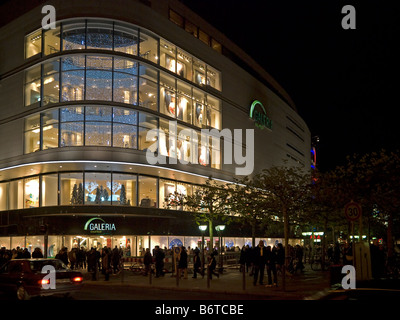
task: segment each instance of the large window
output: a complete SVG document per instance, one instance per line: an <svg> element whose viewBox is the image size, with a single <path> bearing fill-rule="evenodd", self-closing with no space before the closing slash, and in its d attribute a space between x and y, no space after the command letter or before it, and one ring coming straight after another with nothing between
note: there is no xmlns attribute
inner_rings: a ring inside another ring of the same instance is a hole
<svg viewBox="0 0 400 320"><path fill-rule="evenodd" d="M85 192L83 184L83 173L61 173L60 176L60 205L82 205L84 202L84 192Z"/></svg>
<svg viewBox="0 0 400 320"><path fill-rule="evenodd" d="M113 205L130 206L137 206L137 175L119 174L113 174L113 180L111 186L110 185L112 203Z"/></svg>
<svg viewBox="0 0 400 320"><path fill-rule="evenodd" d="M42 178L42 188L41 192L42 206L56 206L58 203L58 175L56 174L51 174L47 175L43 175Z"/></svg>
<svg viewBox="0 0 400 320"><path fill-rule="evenodd" d="M108 21L97 19L80 20L57 23L56 29L45 30L42 37L42 29L25 36L25 57L28 58L42 53L42 41L44 49L43 55L51 55L61 51L85 49L110 50L140 57L165 68L181 77L201 85L208 85L221 91L220 72L173 44L144 29L125 23ZM207 44L220 49L220 44L195 26L187 22L186 29ZM73 91L80 87L81 82L77 82L81 77L78 71L64 76L69 75L69 85L75 88L64 87ZM78 100L70 97L67 101ZM105 76L105 80L110 79Z"/></svg>
<svg viewBox="0 0 400 320"><path fill-rule="evenodd" d="M27 70L25 73L25 106L29 106L31 105L35 106L39 106L41 98L41 66L39 65Z"/></svg>
<svg viewBox="0 0 400 320"><path fill-rule="evenodd" d="M138 184L139 190L139 206L142 207L157 207L157 179L155 178L144 176L139 176Z"/></svg>
<svg viewBox="0 0 400 320"><path fill-rule="evenodd" d="M85 188L84 203L87 205L110 205L112 197L111 190L112 189L111 182L111 174L107 173L101 173L95 172L97 173L85 173Z"/></svg>

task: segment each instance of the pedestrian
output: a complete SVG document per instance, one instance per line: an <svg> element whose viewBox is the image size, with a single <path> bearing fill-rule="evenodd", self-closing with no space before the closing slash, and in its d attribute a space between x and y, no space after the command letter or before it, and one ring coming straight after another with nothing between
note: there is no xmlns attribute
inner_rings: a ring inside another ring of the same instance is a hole
<svg viewBox="0 0 400 320"><path fill-rule="evenodd" d="M37 246L34 250L34 252L32 254L32 258L43 258L43 255L40 248L38 247Z"/></svg>
<svg viewBox="0 0 400 320"><path fill-rule="evenodd" d="M158 247L160 246L156 246L154 252L155 260L156 274L156 278L161 277L159 276L164 276L163 267L164 269L164 259L165 255L163 251Z"/></svg>
<svg viewBox="0 0 400 320"><path fill-rule="evenodd" d="M194 250L193 265L193 277L191 278L197 278L197 273L199 273L203 276L204 276L202 270L200 269L201 267L201 260L199 254L199 250Z"/></svg>
<svg viewBox="0 0 400 320"><path fill-rule="evenodd" d="M60 260L67 266L69 262L68 259L67 248L65 247L61 249L61 255Z"/></svg>
<svg viewBox="0 0 400 320"><path fill-rule="evenodd" d="M246 248L244 244L243 246L240 253L239 262L240 265L239 272L242 272L245 267L246 261Z"/></svg>
<svg viewBox="0 0 400 320"><path fill-rule="evenodd" d="M68 258L70 262L70 267L72 270L75 269L76 265L77 258L76 257L76 248L72 248L70 252L68 252Z"/></svg>
<svg viewBox="0 0 400 320"><path fill-rule="evenodd" d="M188 260L187 262L188 257L187 252L184 246L183 246L181 251L178 266L178 268L181 273L179 274L181 275L183 274L185 280L186 278L187 280L187 270Z"/></svg>
<svg viewBox="0 0 400 320"><path fill-rule="evenodd" d="M298 244L297 243L295 250L295 256L297 263L296 262L295 272L300 269L300 270L302 273L304 268L303 259L303 251L302 247Z"/></svg>
<svg viewBox="0 0 400 320"><path fill-rule="evenodd" d="M151 273L151 269L152 259L153 259L149 248L147 248L145 253L144 258L145 274L143 275L147 276L150 271Z"/></svg>
<svg viewBox="0 0 400 320"><path fill-rule="evenodd" d="M97 280L97 268L96 253L94 248L92 247L90 251L88 253L87 259L88 273L89 271L92 275L92 279L93 281Z"/></svg>
<svg viewBox="0 0 400 320"><path fill-rule="evenodd" d="M119 265L121 256L120 253L120 252L116 245L114 249L113 248L111 259L112 259L113 271L115 275L119 270Z"/></svg>
<svg viewBox="0 0 400 320"><path fill-rule="evenodd" d="M276 254L276 261L277 271L280 271L282 275L283 273L283 268L285 261L285 251L283 247L282 243L278 243L277 245Z"/></svg>
<svg viewBox="0 0 400 320"><path fill-rule="evenodd" d="M105 277L105 281L109 281L109 276L111 272L111 261L110 257L111 255L108 248L106 247L104 247L102 251L102 256L101 254L102 262L102 273L103 273Z"/></svg>
<svg viewBox="0 0 400 320"><path fill-rule="evenodd" d="M217 276L217 278L219 278L219 274L215 271L216 267L216 263L215 254L213 251L210 256L210 261L208 266L209 272L209 278L212 279L212 276L213 274Z"/></svg>
<svg viewBox="0 0 400 320"><path fill-rule="evenodd" d="M256 285L258 280L260 285L263 285L264 273L264 271L266 263L266 248L264 247L264 243L261 239L258 246L254 249L254 268L255 266L253 285Z"/></svg>
<svg viewBox="0 0 400 320"><path fill-rule="evenodd" d="M27 248L26 247L23 251L22 256L22 258L30 259L31 257L31 255Z"/></svg>
<svg viewBox="0 0 400 320"><path fill-rule="evenodd" d="M275 251L271 251L271 246L267 246L266 249L266 263L267 267L268 283L265 287L271 287L272 285L277 286L277 279L276 260L276 256ZM273 282L272 284L272 279L271 272L273 276Z"/></svg>

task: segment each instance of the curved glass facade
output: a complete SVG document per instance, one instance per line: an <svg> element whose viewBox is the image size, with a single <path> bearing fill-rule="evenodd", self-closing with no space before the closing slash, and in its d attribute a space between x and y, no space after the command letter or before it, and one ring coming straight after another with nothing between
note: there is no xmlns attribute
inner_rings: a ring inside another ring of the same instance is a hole
<svg viewBox="0 0 400 320"><path fill-rule="evenodd" d="M103 172L80 172L62 172L39 175L0 183L0 211L51 206L89 205L133 206L179 210L187 210L183 206L179 206L175 199L177 194L186 195L191 195L199 186L183 182L155 177L123 172L119 173Z"/></svg>
<svg viewBox="0 0 400 320"><path fill-rule="evenodd" d="M221 75L219 71L178 47L153 33L143 28L125 23L106 20L94 19L76 19L59 22L56 29L44 30L38 30L26 36L25 41L25 57L28 58L41 54L44 56L53 54L62 51L89 49L108 50L130 55L138 56L163 67L183 78L193 82L201 86L209 86L217 90L221 90Z"/></svg>

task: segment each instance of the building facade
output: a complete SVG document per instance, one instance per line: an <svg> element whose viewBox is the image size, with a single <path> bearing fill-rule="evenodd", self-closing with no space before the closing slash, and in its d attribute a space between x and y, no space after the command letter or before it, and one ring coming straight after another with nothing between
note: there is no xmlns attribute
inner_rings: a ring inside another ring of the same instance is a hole
<svg viewBox="0 0 400 320"><path fill-rule="evenodd" d="M22 15L1 28L0 97L0 245L9 248L26 247L30 250L38 246L49 256L54 256L62 246L108 247L122 246L129 255L138 255L144 248L157 246L168 247L178 244L193 247L198 246L201 234L186 208L174 204L174 194L191 194L210 177L221 182L232 182L246 165L244 158L229 163L224 156L237 148L242 155L250 154L248 132L254 132L254 173L273 165L299 165L310 169L311 133L287 93L277 82L244 52L222 34L178 1L95 0L66 2L58 0L50 2L56 10L56 29L42 29L42 5ZM251 244L250 234L246 237L245 230L224 230L224 246ZM226 128L230 133L240 128L241 139L227 136L219 140L219 135Z"/></svg>

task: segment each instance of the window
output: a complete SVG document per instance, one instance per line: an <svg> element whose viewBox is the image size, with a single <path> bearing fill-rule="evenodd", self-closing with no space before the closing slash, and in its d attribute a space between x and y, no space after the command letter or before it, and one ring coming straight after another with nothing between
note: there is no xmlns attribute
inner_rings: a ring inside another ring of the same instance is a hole
<svg viewBox="0 0 400 320"><path fill-rule="evenodd" d="M199 39L207 45L210 46L210 36L202 30L200 28L199 31Z"/></svg>
<svg viewBox="0 0 400 320"><path fill-rule="evenodd" d="M139 206L142 207L152 207L156 208L157 206L157 179L155 178L143 176L139 176L138 184L139 190Z"/></svg>
<svg viewBox="0 0 400 320"><path fill-rule="evenodd" d="M58 175L56 174L51 174L47 175L43 175L42 178L42 188L41 192L42 206L56 206L58 203Z"/></svg>
<svg viewBox="0 0 400 320"><path fill-rule="evenodd" d="M132 110L119 108L114 108L113 113L113 147L132 148L137 149L138 145L137 130L137 112Z"/></svg>
<svg viewBox="0 0 400 320"><path fill-rule="evenodd" d="M139 68L139 105L146 108L156 111L158 110L158 73L155 69L142 64L141 64Z"/></svg>
<svg viewBox="0 0 400 320"><path fill-rule="evenodd" d="M62 73L62 101L76 101L84 99L84 71L67 71Z"/></svg>
<svg viewBox="0 0 400 320"><path fill-rule="evenodd" d="M10 210L17 209L22 209L24 205L24 193L23 180L21 179L19 180L15 180L10 182L9 185L9 208Z"/></svg>
<svg viewBox="0 0 400 320"><path fill-rule="evenodd" d="M40 151L40 114L36 114L25 119L25 131L24 148L24 152L25 154L33 152Z"/></svg>
<svg viewBox="0 0 400 320"><path fill-rule="evenodd" d="M220 100L209 95L207 97L207 126L210 126L219 130L221 130L222 126L221 119L222 118L221 113L221 104Z"/></svg>
<svg viewBox="0 0 400 320"><path fill-rule="evenodd" d="M46 105L52 103L59 103L59 78L60 60L54 60L43 64L43 94L42 105Z"/></svg>
<svg viewBox="0 0 400 320"><path fill-rule="evenodd" d="M83 173L61 173L60 176L60 205L82 205L84 202Z"/></svg>
<svg viewBox="0 0 400 320"><path fill-rule="evenodd" d="M161 41L160 39L160 65L165 68L172 72L176 73L177 72L176 61L176 46L162 39Z"/></svg>
<svg viewBox="0 0 400 320"><path fill-rule="evenodd" d="M154 153L153 147L154 149L157 144L157 139L155 136L152 141L147 141L147 138L146 138L148 131L154 129L158 130L158 118L152 115L141 112L139 112L139 126L138 130L139 146L138 144L139 150L145 150L149 147Z"/></svg>
<svg viewBox="0 0 400 320"><path fill-rule="evenodd" d="M204 85L206 84L205 73L205 63L200 60L196 59L194 59L193 68L193 79L192 81L199 85Z"/></svg>
<svg viewBox="0 0 400 320"><path fill-rule="evenodd" d="M43 150L53 148L57 148L58 146L58 135L59 131L58 127L59 109L51 109L53 110L46 111L42 113L42 117L43 145Z"/></svg>
<svg viewBox="0 0 400 320"><path fill-rule="evenodd" d="M111 146L111 117L112 115L110 107L94 106L86 106L85 139L85 145L90 146Z"/></svg>
<svg viewBox="0 0 400 320"><path fill-rule="evenodd" d="M41 98L41 89L40 91L41 83L41 66L39 65L27 70L25 73L25 106L39 106Z"/></svg>
<svg viewBox="0 0 400 320"><path fill-rule="evenodd" d="M60 111L61 124L60 125L60 147L79 146L83 146L84 112L84 107L69 107L65 108L61 108Z"/></svg>
<svg viewBox="0 0 400 320"><path fill-rule="evenodd" d="M70 50L85 49L86 43L86 26L85 22L69 22L71 23L65 22L62 26L63 51Z"/></svg>
<svg viewBox="0 0 400 320"><path fill-rule="evenodd" d="M111 101L112 97L112 57L94 56L87 56L86 59L86 100L94 100Z"/></svg>
<svg viewBox="0 0 400 320"><path fill-rule="evenodd" d="M44 32L44 55L48 55L59 52L60 50L60 42L61 44L60 37L60 27L59 25L54 29L50 29Z"/></svg>
<svg viewBox="0 0 400 320"><path fill-rule="evenodd" d="M111 191L112 186L111 185L111 174L107 173L94 173L85 173L85 205L102 205L106 204L110 205L112 196Z"/></svg>
<svg viewBox="0 0 400 320"><path fill-rule="evenodd" d="M216 51L220 53L222 53L222 47L220 43L216 40L212 38L211 39L211 47Z"/></svg>
<svg viewBox="0 0 400 320"><path fill-rule="evenodd" d="M158 63L158 39L148 33L141 30L140 35L139 56L155 63Z"/></svg>
<svg viewBox="0 0 400 320"><path fill-rule="evenodd" d="M114 70L113 97L113 101L135 105L137 105L137 90L138 86L137 81L137 63L129 60L125 59L114 58Z"/></svg>
<svg viewBox="0 0 400 320"><path fill-rule="evenodd" d="M184 82L180 81L177 81L177 95L176 110L177 118L184 121L188 123L192 123L192 88Z"/></svg>
<svg viewBox="0 0 400 320"><path fill-rule="evenodd" d="M174 11L170 9L169 10L169 19L180 27L183 28L184 26L184 18L180 15Z"/></svg>
<svg viewBox="0 0 400 320"><path fill-rule="evenodd" d="M24 208L32 208L39 207L39 178L38 177L34 178L24 179Z"/></svg>
<svg viewBox="0 0 400 320"><path fill-rule="evenodd" d="M198 27L189 21L185 20L185 30L197 38L198 36Z"/></svg>
<svg viewBox="0 0 400 320"><path fill-rule="evenodd" d="M170 76L165 73L160 73L160 112L165 114L171 117L175 118L177 117L176 110L176 91L175 78Z"/></svg>
<svg viewBox="0 0 400 320"><path fill-rule="evenodd" d="M206 84L211 87L220 91L221 91L221 85L220 72L213 68L207 65L207 79Z"/></svg>
<svg viewBox="0 0 400 320"><path fill-rule="evenodd" d="M25 58L29 58L38 54L41 53L42 34L42 30L40 29L26 36L25 41Z"/></svg>
<svg viewBox="0 0 400 320"><path fill-rule="evenodd" d="M192 76L193 78L192 71L192 56L190 55L186 52L178 48L177 57L177 71L176 73L180 76L188 80L192 81Z"/></svg>
<svg viewBox="0 0 400 320"><path fill-rule="evenodd" d="M113 50L113 26L111 22L104 22L93 20L89 20L87 23L87 32L86 37L87 45L87 49L94 49Z"/></svg>
<svg viewBox="0 0 400 320"><path fill-rule="evenodd" d="M128 54L137 55L138 49L138 31L134 28L128 25L127 26L121 25L116 23L114 31L114 50L120 52Z"/></svg>
<svg viewBox="0 0 400 320"><path fill-rule="evenodd" d="M177 201L179 201L176 196L176 182L171 180L167 180L161 179L159 181L159 196L160 202L159 206L160 208L169 209L176 209L177 203L178 205Z"/></svg>
<svg viewBox="0 0 400 320"><path fill-rule="evenodd" d="M193 89L193 96L194 110L193 112L194 116L194 120L193 124L199 127L205 127L206 123L206 119L205 118L206 114L205 109L206 109L205 104L205 96L203 92L197 89Z"/></svg>
<svg viewBox="0 0 400 320"><path fill-rule="evenodd" d="M133 206L137 206L137 175L119 174L113 174L113 180L111 185L109 188L111 191L111 196L112 204L114 205Z"/></svg>

